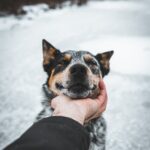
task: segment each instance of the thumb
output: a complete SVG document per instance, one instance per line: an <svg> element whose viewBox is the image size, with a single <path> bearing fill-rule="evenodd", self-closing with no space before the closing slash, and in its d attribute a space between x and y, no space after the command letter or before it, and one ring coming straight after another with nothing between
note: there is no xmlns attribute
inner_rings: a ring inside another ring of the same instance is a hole
<svg viewBox="0 0 150 150"><path fill-rule="evenodd" d="M99 102L97 100L88 98L89 99L81 100L86 102L83 104L83 105L86 111L85 115L86 113L86 120L90 118L95 116L95 115L99 109Z"/></svg>

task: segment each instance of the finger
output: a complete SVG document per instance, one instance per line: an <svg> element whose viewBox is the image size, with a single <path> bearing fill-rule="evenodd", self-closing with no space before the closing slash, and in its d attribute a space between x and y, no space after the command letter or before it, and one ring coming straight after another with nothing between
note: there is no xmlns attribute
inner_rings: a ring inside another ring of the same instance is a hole
<svg viewBox="0 0 150 150"><path fill-rule="evenodd" d="M107 100L105 100L105 101L102 105L100 111L101 113L105 111L107 106Z"/></svg>
<svg viewBox="0 0 150 150"><path fill-rule="evenodd" d="M56 108L56 104L55 100L52 100L50 105L54 110Z"/></svg>
<svg viewBox="0 0 150 150"><path fill-rule="evenodd" d="M106 92L106 95L99 97L100 99L97 100L101 102L99 103L100 105L99 104L100 110L104 110L102 109L105 108L107 104L108 100L108 97Z"/></svg>
<svg viewBox="0 0 150 150"><path fill-rule="evenodd" d="M94 118L98 117L105 111L107 104L108 98L105 84L104 83L102 79L99 84L100 90L100 94L96 100L95 100L97 103L99 107L99 110L91 117Z"/></svg>
<svg viewBox="0 0 150 150"><path fill-rule="evenodd" d="M100 80L99 84L100 92L100 97L102 95L106 95L107 93L105 84L103 80Z"/></svg>
<svg viewBox="0 0 150 150"><path fill-rule="evenodd" d="M70 100L67 96L63 95L60 95L52 99L51 103L51 107L55 109L57 105L60 105L70 101Z"/></svg>
<svg viewBox="0 0 150 150"><path fill-rule="evenodd" d="M100 117L101 113L98 114L98 113L94 115L89 116L91 117L86 118L85 123L87 123L93 119Z"/></svg>
<svg viewBox="0 0 150 150"><path fill-rule="evenodd" d="M106 101L105 101L101 104L100 105L99 100L94 100L89 98L87 99L84 101L85 100L80 101L81 103L79 104L82 104L82 102L86 102L84 103L84 107L86 105L88 106L85 108L89 108L88 111L88 112L92 112L89 114L87 114L85 122L86 122L86 123L95 118L100 117L100 116L104 110L106 106ZM77 102L79 102L78 100Z"/></svg>
<svg viewBox="0 0 150 150"><path fill-rule="evenodd" d="M100 116L106 109L107 104L107 100L106 98L100 106L99 104L99 110L95 113L93 117L96 118Z"/></svg>
<svg viewBox="0 0 150 150"><path fill-rule="evenodd" d="M103 104L105 100L107 100L108 99L106 87L102 79L99 84L100 90L100 94L97 98L100 102L100 104Z"/></svg>
<svg viewBox="0 0 150 150"><path fill-rule="evenodd" d="M100 100L96 100L92 101L94 100L89 100L89 104L88 105L89 109L88 112L90 112L88 116L87 114L86 120L90 120L96 118L100 116L101 112L99 106L100 108L99 104L100 106L99 101Z"/></svg>
<svg viewBox="0 0 150 150"><path fill-rule="evenodd" d="M58 96L56 97L51 100L51 104L50 104L53 109L55 109L58 103L59 99L58 97L60 96Z"/></svg>
<svg viewBox="0 0 150 150"><path fill-rule="evenodd" d="M105 90L106 88L105 84L103 80L100 80L99 85L100 90Z"/></svg>

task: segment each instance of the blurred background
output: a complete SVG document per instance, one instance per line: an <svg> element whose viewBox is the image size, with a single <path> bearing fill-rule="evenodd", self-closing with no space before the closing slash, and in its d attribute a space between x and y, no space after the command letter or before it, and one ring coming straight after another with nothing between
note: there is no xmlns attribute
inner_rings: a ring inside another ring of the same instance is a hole
<svg viewBox="0 0 150 150"><path fill-rule="evenodd" d="M109 98L107 110L104 114L107 122L107 137L106 150L150 150L150 0L91 0L33 0L0 0L0 150L20 136L33 122L37 114L41 109L41 102L44 97L41 88L46 79L46 75L43 71L42 66L42 46L41 42L43 38L47 39L53 45L63 51L68 49L81 50L88 50L94 54L110 50L114 50L115 52L110 62L111 70L110 74L104 79L107 87Z"/></svg>

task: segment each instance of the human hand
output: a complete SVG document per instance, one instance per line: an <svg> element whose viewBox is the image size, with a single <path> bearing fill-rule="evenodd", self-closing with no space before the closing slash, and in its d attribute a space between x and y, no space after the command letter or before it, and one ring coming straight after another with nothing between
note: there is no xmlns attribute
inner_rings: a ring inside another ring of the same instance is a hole
<svg viewBox="0 0 150 150"><path fill-rule="evenodd" d="M62 116L71 118L75 120L81 124L83 125L84 123L89 121L100 116L102 113L103 112L105 111L107 103L107 93L105 85L103 81L101 80L99 84L100 91L100 95L95 99L87 98L85 99L73 100L66 96L62 95L58 96L52 100L51 105L52 108L54 109L53 116Z"/></svg>

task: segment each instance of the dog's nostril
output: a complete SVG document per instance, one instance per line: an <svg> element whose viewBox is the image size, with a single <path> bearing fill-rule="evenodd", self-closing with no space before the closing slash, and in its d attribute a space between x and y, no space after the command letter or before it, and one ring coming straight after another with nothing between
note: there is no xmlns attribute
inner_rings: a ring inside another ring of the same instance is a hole
<svg viewBox="0 0 150 150"><path fill-rule="evenodd" d="M70 74L74 74L79 73L85 74L87 71L87 69L84 65L78 64L75 65L70 68Z"/></svg>

